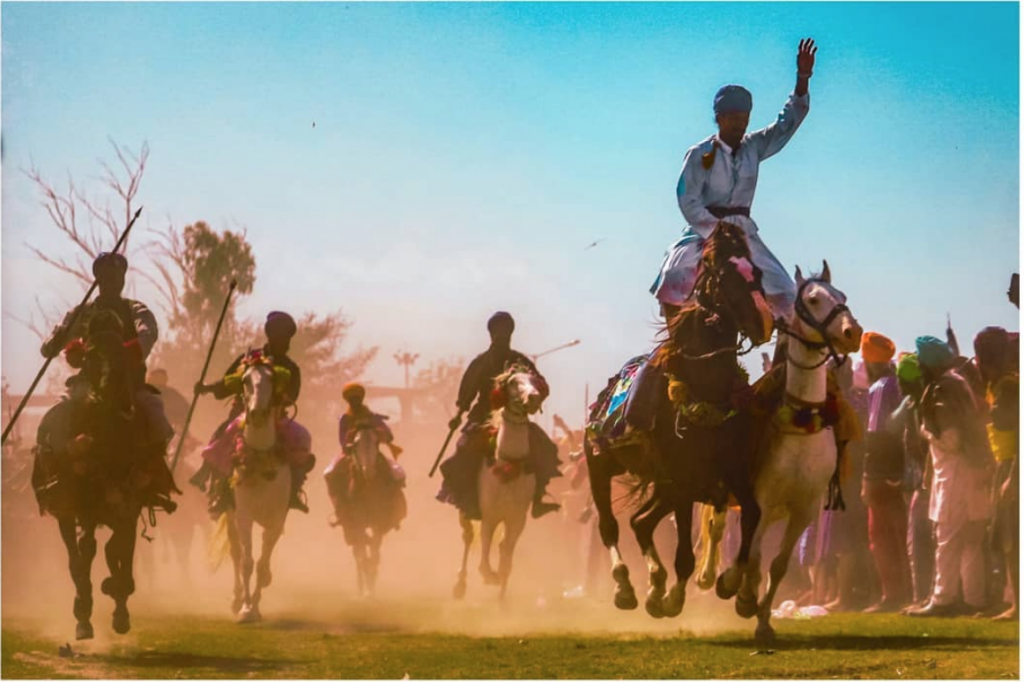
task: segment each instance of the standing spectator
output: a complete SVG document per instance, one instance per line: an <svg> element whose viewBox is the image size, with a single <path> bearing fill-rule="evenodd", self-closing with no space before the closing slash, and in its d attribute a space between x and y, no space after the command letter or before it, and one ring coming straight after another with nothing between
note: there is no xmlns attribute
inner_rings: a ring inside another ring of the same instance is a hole
<svg viewBox="0 0 1024 682"><path fill-rule="evenodd" d="M892 361L896 345L884 335L867 331L862 338L861 352L870 382L864 471L861 494L868 511L868 526L870 547L881 582L882 599L867 609L866 613L897 611L909 602L911 591L909 561L906 548L908 514L903 493L905 469L902 439L888 428L893 413L900 403L900 392Z"/></svg>
<svg viewBox="0 0 1024 682"><path fill-rule="evenodd" d="M916 353L905 353L899 358L896 368L896 375L901 393L906 397L893 415L890 426L902 439L905 456L905 488L910 494L908 528L906 542L910 565L914 607L924 606L932 595L935 566L935 545L933 524L929 517L929 505L931 485L931 471L927 441L921 436L919 410L924 387L922 374Z"/></svg>
<svg viewBox="0 0 1024 682"><path fill-rule="evenodd" d="M990 492L992 462L983 415L967 382L952 367L956 357L947 344L933 337L919 337L915 343L925 386L921 402L922 433L929 443L933 475L929 517L935 522L937 547L935 584L931 598L925 606L907 611L910 616L939 616L956 615L960 610L957 602L961 592L968 611L979 612L985 608L983 545L986 525L992 514Z"/></svg>
<svg viewBox="0 0 1024 682"><path fill-rule="evenodd" d="M976 336L974 342L976 362L985 384L989 420L987 425L989 441L996 463L994 494L996 502L996 515L993 531L993 546L997 559L1005 558L1005 567L1011 594L1011 606L998 619L1013 620L1017 619L1019 584L1019 476L1017 463L1019 451L1019 396L1018 337L999 327L986 327Z"/></svg>

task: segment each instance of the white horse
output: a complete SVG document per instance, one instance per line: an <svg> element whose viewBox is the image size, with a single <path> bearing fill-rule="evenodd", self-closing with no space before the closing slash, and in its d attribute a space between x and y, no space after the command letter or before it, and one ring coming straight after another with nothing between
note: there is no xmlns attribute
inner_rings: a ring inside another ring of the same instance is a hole
<svg viewBox="0 0 1024 682"><path fill-rule="evenodd" d="M513 551L524 529L536 486L536 477L529 464L530 416L539 410L544 397L538 385L537 375L522 367L513 367L497 378L496 383L504 397L505 405L495 413L492 424L497 428L495 457L493 462L485 461L479 473L479 498L482 517L481 526L481 560L479 569L486 584L499 586L501 599L505 596L512 567ZM455 598L460 599L465 595L468 557L473 538L473 523L460 513L460 521L463 531L464 551L457 582L453 590ZM497 572L491 567L490 556L493 537L499 525L505 527L499 547L499 563Z"/></svg>
<svg viewBox="0 0 1024 682"><path fill-rule="evenodd" d="M832 285L829 268L826 262L821 275L805 279L798 267L796 271L797 296L794 320L788 329L786 381L783 408L770 425L771 433L755 474L755 495L762 513L753 538L749 561L746 566L732 565L719 579L719 593L729 594L728 584L741 582L736 599L736 612L743 617L759 616L754 638L760 647L771 646L776 636L770 622L772 604L777 590L786 573L793 550L802 533L816 517L837 465L837 453L833 427L815 428L786 428L778 419L786 411L804 410L816 420L822 420L828 406L826 362L832 357L858 351L862 329L846 306L846 296ZM757 598L760 579L761 545L766 530L776 522L787 519L778 554L771 563L767 588L761 600ZM710 560L718 554L712 544L721 540L720 532L705 532L705 556ZM704 522L712 521L714 531L724 526L724 512L718 517L707 513Z"/></svg>
<svg viewBox="0 0 1024 682"><path fill-rule="evenodd" d="M288 510L291 486L291 469L278 455L276 425L282 409L273 402L274 374L272 364L257 361L246 369L242 378L245 409L241 457L233 475L235 508L227 513L227 528L235 579L232 611L237 614L239 623L257 622L262 618L259 609L262 591L271 584L270 560L275 546L282 535ZM262 551L258 562L254 564L253 550L253 524L263 527ZM254 566L256 570L256 587L251 592L250 584Z"/></svg>

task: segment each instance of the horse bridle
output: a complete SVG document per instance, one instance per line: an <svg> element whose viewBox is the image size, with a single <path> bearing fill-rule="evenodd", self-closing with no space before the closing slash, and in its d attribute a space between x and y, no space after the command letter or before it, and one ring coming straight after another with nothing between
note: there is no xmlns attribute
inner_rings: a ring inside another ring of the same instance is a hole
<svg viewBox="0 0 1024 682"><path fill-rule="evenodd" d="M709 359L728 352L735 352L739 357L751 352L755 346L752 340L747 337L736 325L740 339L738 344L726 346L700 355L691 355L680 351L677 356L690 361L697 361ZM720 269L712 270L703 269L695 282L691 295L703 309L712 310L701 301L703 286L708 278ZM764 292L761 287L762 273L758 268L757 275L752 282L747 282L746 287L749 293ZM720 295L720 290L716 286L713 297ZM744 340L748 341L749 345L746 349L742 348ZM718 313L711 311L713 318L717 317Z"/></svg>
<svg viewBox="0 0 1024 682"><path fill-rule="evenodd" d="M806 370L811 370L819 368L831 359L840 367L846 362L848 355L840 355L836 350L826 330L838 316L845 312L849 312L849 308L843 303L837 304L822 321L816 320L807 307L803 300L803 294L811 284L829 284L826 280L819 277L804 280L798 289L794 306L794 311L798 319L808 327L819 334L823 340L819 343L806 338L792 329L785 320L781 318L776 321L776 327L780 333L795 339L810 350L818 350L827 349L827 355L816 365L805 366L795 361L787 351L787 359L797 367Z"/></svg>

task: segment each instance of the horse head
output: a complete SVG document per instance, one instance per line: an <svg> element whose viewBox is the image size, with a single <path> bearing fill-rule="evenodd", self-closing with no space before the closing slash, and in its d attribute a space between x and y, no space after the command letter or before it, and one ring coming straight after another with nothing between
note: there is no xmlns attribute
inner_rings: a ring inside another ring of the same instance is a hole
<svg viewBox="0 0 1024 682"><path fill-rule="evenodd" d="M827 349L831 357L856 352L859 348L863 330L846 305L846 295L832 284L829 266L826 261L821 274L805 278L798 266L794 277L797 285L797 295L794 307L795 314L790 335L810 348Z"/></svg>
<svg viewBox="0 0 1024 682"><path fill-rule="evenodd" d="M379 452L379 437L376 430L371 423L367 422L358 427L352 440L352 452L356 463L362 474L363 478L369 480L375 478L377 467L377 459Z"/></svg>
<svg viewBox="0 0 1024 682"><path fill-rule="evenodd" d="M246 419L247 424L255 428L262 428L275 417L277 407L274 400L275 376L273 365L263 356L257 352L251 352L244 362L245 367L242 373L242 388Z"/></svg>
<svg viewBox="0 0 1024 682"><path fill-rule="evenodd" d="M747 338L756 346L769 341L774 325L773 316L766 300L762 282L762 271L753 262L745 234L740 227L724 221L718 224L704 245L699 272L692 296L694 301Z"/></svg>
<svg viewBox="0 0 1024 682"><path fill-rule="evenodd" d="M527 367L520 365L514 365L495 379L495 388L491 397L492 409L503 409L505 413L516 417L525 418L539 411L543 402L549 394L549 389L544 379Z"/></svg>

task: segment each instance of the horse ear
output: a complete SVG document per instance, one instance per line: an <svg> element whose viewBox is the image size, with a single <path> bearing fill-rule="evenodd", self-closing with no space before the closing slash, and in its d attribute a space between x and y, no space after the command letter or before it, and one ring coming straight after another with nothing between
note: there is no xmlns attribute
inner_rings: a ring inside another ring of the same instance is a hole
<svg viewBox="0 0 1024 682"><path fill-rule="evenodd" d="M805 280L798 264L795 269L795 281L798 286L802 285Z"/></svg>
<svg viewBox="0 0 1024 682"><path fill-rule="evenodd" d="M823 259L823 268L821 276L822 280L827 283L831 284L831 276L829 267L827 261Z"/></svg>

